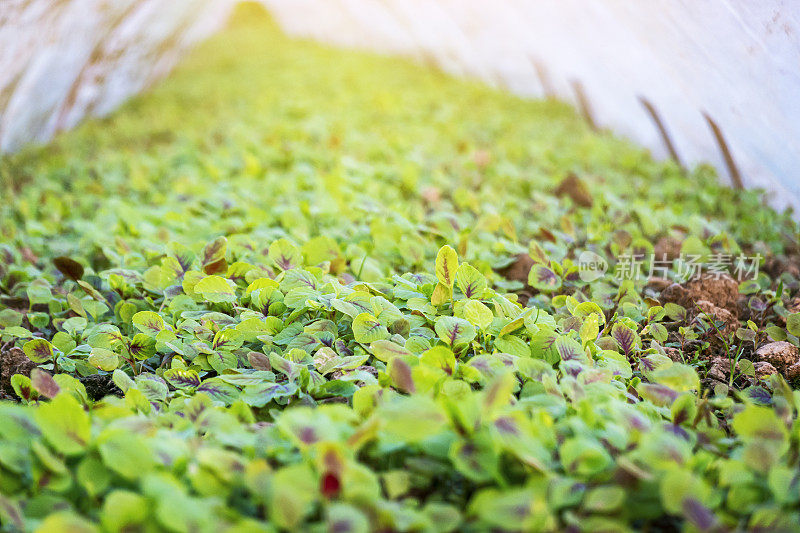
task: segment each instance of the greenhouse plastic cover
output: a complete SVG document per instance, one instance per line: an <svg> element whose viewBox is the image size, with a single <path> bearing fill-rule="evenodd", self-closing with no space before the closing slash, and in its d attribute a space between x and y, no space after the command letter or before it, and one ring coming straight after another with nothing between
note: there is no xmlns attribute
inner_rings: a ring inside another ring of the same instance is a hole
<svg viewBox="0 0 800 533"><path fill-rule="evenodd" d="M682 164L712 163L725 181L739 173L744 186L769 190L774 206L800 205L800 0L262 0L287 32L334 44L409 56L433 62L449 73L477 78L528 97L554 96L578 104L599 127L606 127L650 148L657 157L668 157L668 139ZM168 71L188 47L223 25L231 0L0 0L0 151L14 151L30 141L46 141L58 130L73 127L84 115L103 115ZM714 122L723 141L713 134L708 118ZM667 135L660 133L653 115L658 116ZM728 150L732 164L723 158L723 146Z"/></svg>
<svg viewBox="0 0 800 533"><path fill-rule="evenodd" d="M31 142L47 142L57 131L73 128L85 115L102 116L168 73L189 48L224 25L232 3L222 0L0 0L0 152L14 151Z"/></svg>

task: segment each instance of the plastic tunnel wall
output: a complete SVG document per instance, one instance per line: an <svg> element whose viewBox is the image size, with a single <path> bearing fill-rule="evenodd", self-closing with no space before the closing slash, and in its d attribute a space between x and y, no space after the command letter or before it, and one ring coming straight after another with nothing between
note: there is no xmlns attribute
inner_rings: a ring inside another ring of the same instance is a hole
<svg viewBox="0 0 800 533"><path fill-rule="evenodd" d="M170 71L186 50L224 25L233 3L222 0L0 0L0 152L12 152L31 142L46 142L58 131L73 128L85 115L102 116Z"/></svg>

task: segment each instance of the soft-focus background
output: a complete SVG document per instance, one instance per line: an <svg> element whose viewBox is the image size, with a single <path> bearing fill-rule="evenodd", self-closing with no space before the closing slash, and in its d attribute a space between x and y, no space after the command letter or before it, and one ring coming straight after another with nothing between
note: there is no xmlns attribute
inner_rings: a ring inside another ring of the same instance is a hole
<svg viewBox="0 0 800 533"><path fill-rule="evenodd" d="M445 71L476 78L531 97L554 96L573 103L599 127L607 127L650 148L657 157L674 156L687 166L706 161L718 167L721 178L766 189L776 207L800 206L800 102L800 33L800 4L792 0L655 0L632 2L606 0L262 0L286 32L340 45L406 55L437 65ZM31 142L47 141L57 131L74 127L85 115L104 115L169 72L186 50L224 25L234 0L5 0L0 7L0 151L14 151Z"/></svg>

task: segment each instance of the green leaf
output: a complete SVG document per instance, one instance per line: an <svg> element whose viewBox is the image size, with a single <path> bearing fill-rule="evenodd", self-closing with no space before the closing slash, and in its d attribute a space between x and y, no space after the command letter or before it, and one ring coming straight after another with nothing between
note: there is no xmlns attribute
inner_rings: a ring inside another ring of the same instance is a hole
<svg viewBox="0 0 800 533"><path fill-rule="evenodd" d="M699 378L694 368L688 365L676 363L658 368L654 371L649 373L649 377L652 381L666 386L676 391L681 392L695 390L699 390Z"/></svg>
<svg viewBox="0 0 800 533"><path fill-rule="evenodd" d="M388 329L384 326L372 315L368 313L360 313L354 319L352 325L353 334L356 342L368 344L375 341L387 339L389 335Z"/></svg>
<svg viewBox="0 0 800 533"><path fill-rule="evenodd" d="M597 314L593 314L586 318L580 328L580 337L583 344L586 345L590 341L595 341L599 334L599 323Z"/></svg>
<svg viewBox="0 0 800 533"><path fill-rule="evenodd" d="M495 349L503 353L507 353L521 357L530 357L531 353L530 346L524 340L517 336L513 335L505 335L495 339L494 344Z"/></svg>
<svg viewBox="0 0 800 533"><path fill-rule="evenodd" d="M456 366L456 360L455 356L451 350L441 345L432 348L424 352L420 357L420 363L427 366L441 369L447 374L451 376L454 374Z"/></svg>
<svg viewBox="0 0 800 533"><path fill-rule="evenodd" d="M77 345L73 339L66 333L62 331L59 331L54 334L52 341L52 344L57 348L64 354L69 354Z"/></svg>
<svg viewBox="0 0 800 533"><path fill-rule="evenodd" d="M454 285L456 273L458 266L458 257L456 251L448 245L444 245L439 251L436 258L435 265L436 274L437 278L441 284L451 289Z"/></svg>
<svg viewBox="0 0 800 533"><path fill-rule="evenodd" d="M146 440L140 436L120 429L107 429L97 437L97 441L101 458L107 467L129 480L136 480L145 475L156 466L155 457Z"/></svg>
<svg viewBox="0 0 800 533"><path fill-rule="evenodd" d="M214 400L222 403L228 405L237 399L239 395L238 389L232 385L225 382L219 378L211 378L203 381L197 389L197 393L202 393L207 395Z"/></svg>
<svg viewBox="0 0 800 533"><path fill-rule="evenodd" d="M579 303L572 311L573 316L585 318L595 315L600 325L605 324L605 316L601 307L595 302L588 301Z"/></svg>
<svg viewBox="0 0 800 533"><path fill-rule="evenodd" d="M433 292L431 296L431 302L433 306L440 306L446 303L452 299L452 288L449 287L441 282L439 282L435 287Z"/></svg>
<svg viewBox="0 0 800 533"><path fill-rule="evenodd" d="M88 362L95 367L105 371L112 371L119 366L119 358L117 354L110 350L102 348L93 348L91 353L88 358Z"/></svg>
<svg viewBox="0 0 800 533"><path fill-rule="evenodd" d="M436 319L435 326L435 330L440 339L451 346L459 346L470 343L475 337L476 333L474 326L467 320L455 317L442 316Z"/></svg>
<svg viewBox="0 0 800 533"><path fill-rule="evenodd" d="M370 351L379 361L388 362L391 357L413 355L407 348L389 340L378 340L370 343Z"/></svg>
<svg viewBox="0 0 800 533"><path fill-rule="evenodd" d="M164 401L169 391L168 386L161 377L148 373L138 374L135 380L136 387L149 401Z"/></svg>
<svg viewBox="0 0 800 533"><path fill-rule="evenodd" d="M91 435L91 428L89 416L73 396L67 393L58 394L51 402L40 405L34 416L45 438L55 450L66 455L74 455L82 452L90 441Z"/></svg>
<svg viewBox="0 0 800 533"><path fill-rule="evenodd" d="M227 271L227 263L225 258L227 246L227 238L220 236L206 245L203 251L201 259L203 272L209 275ZM179 262L182 258L185 261L189 260L189 256L185 254L178 256ZM181 263L182 266L188 267L188 265Z"/></svg>
<svg viewBox="0 0 800 533"><path fill-rule="evenodd" d="M466 298L480 298L487 287L487 282L485 277L474 267L467 263L462 263L456 271L455 278L457 285Z"/></svg>
<svg viewBox="0 0 800 533"><path fill-rule="evenodd" d="M271 244L268 252L269 258L275 266L284 271L302 266L302 254L292 242L286 239L279 239Z"/></svg>
<svg viewBox="0 0 800 533"><path fill-rule="evenodd" d="M23 348L25 355L32 361L40 364L52 360L53 356L53 347L51 343L44 339L37 338L26 342Z"/></svg>
<svg viewBox="0 0 800 533"><path fill-rule="evenodd" d="M166 327L164 321L158 314L151 311L141 311L132 316L132 322L135 328L144 334L153 338Z"/></svg>
<svg viewBox="0 0 800 533"><path fill-rule="evenodd" d="M10 382L14 391L17 396L27 402L32 400L38 398L38 393L34 390L30 377L19 374L14 374L11 378Z"/></svg>
<svg viewBox="0 0 800 533"><path fill-rule="evenodd" d="M145 360L156 354L156 339L151 337L144 333L138 333L133 338L128 349L129 353L137 360Z"/></svg>
<svg viewBox="0 0 800 533"><path fill-rule="evenodd" d="M100 514L100 519L104 529L113 533L121 533L125 531L135 531L141 529L147 519L149 513L147 499L140 495L126 490L114 490L105 497Z"/></svg>
<svg viewBox="0 0 800 533"><path fill-rule="evenodd" d="M464 317L467 320L472 324L484 331L490 326L494 318L494 315L491 310L486 305L479 301L475 300L469 300L464 304L462 309Z"/></svg>
<svg viewBox="0 0 800 533"><path fill-rule="evenodd" d="M9 336L13 338L29 338L33 337L32 333L27 329L23 327L19 326L11 326L13 327L8 327L2 330L2 337Z"/></svg>
<svg viewBox="0 0 800 533"><path fill-rule="evenodd" d="M127 392L130 387L135 387L134 381L123 371L119 369L113 370L112 379L113 383L122 390L123 393Z"/></svg>
<svg viewBox="0 0 800 533"><path fill-rule="evenodd" d="M797 337L800 337L800 312L798 313L794 313L788 316L786 321L787 325L787 331L791 334Z"/></svg>
<svg viewBox="0 0 800 533"><path fill-rule="evenodd" d="M226 279L216 275L210 275L200 280L194 287L194 292L198 293L207 301L214 303L231 303L236 301L236 297L234 288Z"/></svg>
<svg viewBox="0 0 800 533"><path fill-rule="evenodd" d="M446 427L446 418L440 407L431 399L420 395L400 397L379 407L377 412L383 424L382 430L389 442L398 443L406 442L411 443L422 441L435 436Z"/></svg>
<svg viewBox="0 0 800 533"><path fill-rule="evenodd" d="M599 474L611 466L613 461L609 453L600 443L593 439L581 437L574 437L566 440L561 446L559 451L562 464L567 471L580 476L592 477Z"/></svg>
<svg viewBox="0 0 800 533"><path fill-rule="evenodd" d="M15 327L19 327L22 323L23 318L23 314L19 312L12 309L2 309L0 312L0 325L4 328Z"/></svg>
<svg viewBox="0 0 800 533"><path fill-rule="evenodd" d="M217 350L232 351L242 346L244 340L242 334L235 329L227 328L229 329L222 329L216 333L212 342L212 349Z"/></svg>
<svg viewBox="0 0 800 533"><path fill-rule="evenodd" d="M631 355L641 343L641 340L636 331L621 323L616 323L611 330L611 336L616 340L623 352L627 355Z"/></svg>
<svg viewBox="0 0 800 533"><path fill-rule="evenodd" d="M552 292L558 290L561 286L562 282L560 277L551 269L541 264L534 264L529 272L528 279L528 284L532 287L543 292Z"/></svg>
<svg viewBox="0 0 800 533"><path fill-rule="evenodd" d="M31 283L26 290L28 299L31 306L38 304L47 304L52 297L51 291L48 283L42 278Z"/></svg>
<svg viewBox="0 0 800 533"><path fill-rule="evenodd" d="M219 351L207 356L208 362L215 371L220 374L229 369L237 367L238 363L238 359L236 355L227 351Z"/></svg>
<svg viewBox="0 0 800 533"><path fill-rule="evenodd" d="M313 510L313 504L318 498L319 491L317 478L307 464L302 463L280 468L273 475L269 497L269 514L272 521L280 528L290 530L299 530L303 520Z"/></svg>
<svg viewBox="0 0 800 533"><path fill-rule="evenodd" d="M571 360L582 361L586 361L586 354L582 345L573 339L565 336L559 336L555 341L554 348L563 361L567 361Z"/></svg>
<svg viewBox="0 0 800 533"><path fill-rule="evenodd" d="M99 530L89 521L74 512L61 510L48 515L37 527L36 532L59 533L98 533Z"/></svg>
<svg viewBox="0 0 800 533"><path fill-rule="evenodd" d="M187 369L185 370L173 368L165 371L163 377L167 382L176 388L181 389L188 389L198 387L200 384L200 378L196 371Z"/></svg>

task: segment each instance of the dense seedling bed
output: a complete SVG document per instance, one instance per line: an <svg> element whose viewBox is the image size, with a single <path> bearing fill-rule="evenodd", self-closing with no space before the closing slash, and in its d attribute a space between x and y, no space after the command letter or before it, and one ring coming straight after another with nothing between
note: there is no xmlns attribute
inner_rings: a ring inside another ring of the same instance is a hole
<svg viewBox="0 0 800 533"><path fill-rule="evenodd" d="M52 144L1 160L0 250L0 520L5 531L435 531L661 531L798 530L800 496L797 340L799 332L797 224L764 206L759 194L724 189L709 168L684 171L606 133L594 133L562 103L526 101L396 59L330 49L285 38L257 11L240 11L229 29L200 48L168 81L105 120L93 121ZM701 264L706 275L690 281L690 264Z"/></svg>

